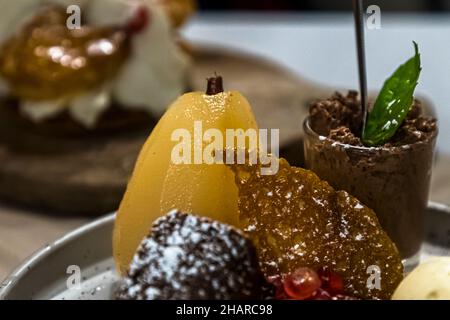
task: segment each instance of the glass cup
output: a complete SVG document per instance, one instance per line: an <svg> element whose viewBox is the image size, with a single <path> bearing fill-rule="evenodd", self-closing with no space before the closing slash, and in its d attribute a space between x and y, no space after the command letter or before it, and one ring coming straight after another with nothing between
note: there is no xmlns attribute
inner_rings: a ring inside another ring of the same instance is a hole
<svg viewBox="0 0 450 320"><path fill-rule="evenodd" d="M310 126L309 116L302 125L305 133L304 142L305 165L322 179L328 181L336 190L344 190L356 197L375 212L382 226L396 245L403 259L406 271L415 266L419 261L419 255L425 232L425 216L428 200L433 157L437 131L427 140L405 145L392 147L367 147L353 146L335 141L314 132Z"/></svg>

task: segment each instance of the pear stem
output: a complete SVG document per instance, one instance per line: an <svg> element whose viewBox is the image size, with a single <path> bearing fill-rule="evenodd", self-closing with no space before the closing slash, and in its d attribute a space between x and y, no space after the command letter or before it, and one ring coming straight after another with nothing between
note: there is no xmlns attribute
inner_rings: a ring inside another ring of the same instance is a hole
<svg viewBox="0 0 450 320"><path fill-rule="evenodd" d="M219 76L216 74L215 76L207 79L207 87L206 94L209 95L214 95L223 92L223 80L221 76Z"/></svg>

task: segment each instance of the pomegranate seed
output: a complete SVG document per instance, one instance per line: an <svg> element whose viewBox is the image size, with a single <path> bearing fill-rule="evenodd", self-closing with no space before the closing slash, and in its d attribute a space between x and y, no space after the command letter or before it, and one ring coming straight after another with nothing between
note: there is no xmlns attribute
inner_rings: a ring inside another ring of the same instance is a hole
<svg viewBox="0 0 450 320"><path fill-rule="evenodd" d="M284 290L282 278L280 275L274 275L276 276L271 276L267 278L267 281L275 287L275 294L274 298L278 300L283 300L288 298Z"/></svg>
<svg viewBox="0 0 450 320"><path fill-rule="evenodd" d="M315 271L309 268L299 268L292 273L286 276L284 280L284 290L289 297L294 299L301 300L307 299L313 295L315 291L319 289L321 285L321 281L319 277Z"/></svg>
<svg viewBox="0 0 450 320"><path fill-rule="evenodd" d="M329 268L327 267L322 267L318 270L318 274L322 282L322 288L326 290L330 293L334 295L335 294L342 294L344 291L344 286L343 281L340 275Z"/></svg>
<svg viewBox="0 0 450 320"><path fill-rule="evenodd" d="M320 288L312 295L314 296L311 296L310 300L332 300L332 296L325 290Z"/></svg>
<svg viewBox="0 0 450 320"><path fill-rule="evenodd" d="M276 286L281 285L282 285L282 277L279 275L272 275L274 276L269 276L267 279L268 282Z"/></svg>
<svg viewBox="0 0 450 320"><path fill-rule="evenodd" d="M339 294L334 296L333 295L332 300L359 300L358 298L354 297L341 294Z"/></svg>

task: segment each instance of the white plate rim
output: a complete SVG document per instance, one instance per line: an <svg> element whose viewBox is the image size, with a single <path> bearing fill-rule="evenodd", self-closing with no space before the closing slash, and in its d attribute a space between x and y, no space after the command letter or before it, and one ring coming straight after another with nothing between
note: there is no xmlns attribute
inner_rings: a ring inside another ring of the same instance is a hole
<svg viewBox="0 0 450 320"><path fill-rule="evenodd" d="M115 213L111 213L96 219L73 230L58 239L38 250L27 258L6 277L0 284L0 300L4 300L8 295L18 281L37 264L48 257L53 251L64 246L75 239L81 237L86 233L114 222L116 214Z"/></svg>

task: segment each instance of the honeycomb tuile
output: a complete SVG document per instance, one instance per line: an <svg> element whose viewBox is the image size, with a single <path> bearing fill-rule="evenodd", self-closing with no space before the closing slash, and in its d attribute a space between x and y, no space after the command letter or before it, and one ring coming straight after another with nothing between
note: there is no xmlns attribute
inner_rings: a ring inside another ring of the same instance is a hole
<svg viewBox="0 0 450 320"><path fill-rule="evenodd" d="M397 248L382 229L374 212L345 191L336 191L326 182L321 180L312 172L301 168L291 167L285 159L279 159L279 172L275 175L260 175L260 165L231 165L239 191L239 203L240 221L245 231L252 239L257 247L262 270L268 276L288 273L305 266L317 269L326 266L339 273L343 278L346 293L362 298L371 299L389 299L403 277L403 268ZM368 266L379 266L381 273L381 289L369 289L367 285L370 275Z"/></svg>

